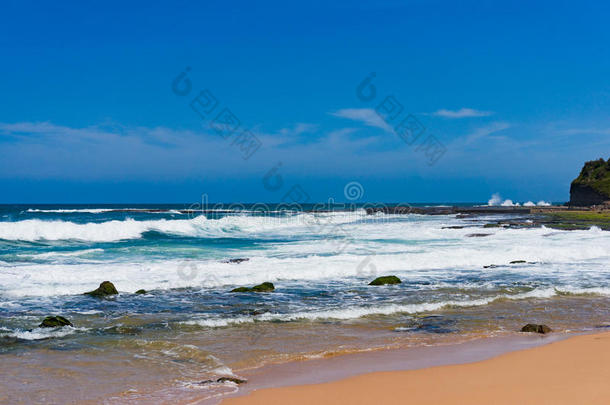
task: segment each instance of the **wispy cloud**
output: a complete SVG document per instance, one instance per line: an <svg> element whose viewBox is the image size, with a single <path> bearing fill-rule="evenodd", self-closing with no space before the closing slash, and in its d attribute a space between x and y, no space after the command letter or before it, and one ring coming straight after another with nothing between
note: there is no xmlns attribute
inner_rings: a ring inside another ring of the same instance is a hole
<svg viewBox="0 0 610 405"><path fill-rule="evenodd" d="M375 110L368 108L363 108L357 109L351 108L353 109L341 109L335 112L331 113L331 115L342 118L344 118L360 122L368 126L382 129L388 132L392 132L392 128L379 116Z"/></svg>
<svg viewBox="0 0 610 405"><path fill-rule="evenodd" d="M314 124L306 123L298 123L293 126L287 128L283 128L278 131L278 134L289 137L292 136L298 136L305 133L313 133L318 129L318 125Z"/></svg>
<svg viewBox="0 0 610 405"><path fill-rule="evenodd" d="M585 134L596 135L610 135L610 128L573 128L569 129L565 129L560 131L561 134L568 135L581 135Z"/></svg>
<svg viewBox="0 0 610 405"><path fill-rule="evenodd" d="M312 172L338 172L338 166L351 173L363 165L353 155L375 156L386 143L381 136L355 136L357 128L344 128L331 131L320 131L313 124L299 124L267 133L255 132L263 146L250 160L244 161L233 143L234 139L225 139L208 130L195 131L157 127L99 126L71 127L45 122L0 123L0 178L114 179L127 177L131 179L151 178L193 178L199 176L238 176L268 170L269 163L281 159L293 163L284 167L301 173L304 168Z"/></svg>
<svg viewBox="0 0 610 405"><path fill-rule="evenodd" d="M479 128L478 128L468 135L463 138L464 145L468 145L497 132L510 128L510 124L503 122L494 122L489 125Z"/></svg>
<svg viewBox="0 0 610 405"><path fill-rule="evenodd" d="M431 114L431 115L451 119L456 119L474 117L480 117L489 116L494 113L490 111L485 111L468 108L462 108L458 110L441 109Z"/></svg>

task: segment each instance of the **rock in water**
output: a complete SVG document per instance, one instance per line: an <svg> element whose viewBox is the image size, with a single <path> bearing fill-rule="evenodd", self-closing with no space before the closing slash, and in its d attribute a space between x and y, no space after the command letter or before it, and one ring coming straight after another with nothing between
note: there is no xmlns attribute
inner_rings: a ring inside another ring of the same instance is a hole
<svg viewBox="0 0 610 405"><path fill-rule="evenodd" d="M524 260L513 260L515 261L511 261L510 264L521 264L528 263Z"/></svg>
<svg viewBox="0 0 610 405"><path fill-rule="evenodd" d="M601 204L610 201L610 160L598 159L600 160L586 162L579 176L571 183L570 192L570 206L585 207Z"/></svg>
<svg viewBox="0 0 610 405"><path fill-rule="evenodd" d="M136 291L135 294L141 295L143 294L147 294L147 291L143 289L140 289Z"/></svg>
<svg viewBox="0 0 610 405"><path fill-rule="evenodd" d="M383 285L400 284L401 280L397 277L392 275L393 276L384 276L376 278L376 279L369 283L369 285Z"/></svg>
<svg viewBox="0 0 610 405"><path fill-rule="evenodd" d="M68 326L73 326L73 325L70 321L65 318L61 316L47 316L42 322L39 326L40 327L50 328Z"/></svg>
<svg viewBox="0 0 610 405"><path fill-rule="evenodd" d="M247 287L239 287L232 290L230 291L233 292L270 292L274 291L275 287L274 286L271 282L265 282L263 283L255 286L251 288Z"/></svg>
<svg viewBox="0 0 610 405"><path fill-rule="evenodd" d="M108 281L103 281L97 289L89 292L86 292L85 295L89 295L95 297L102 297L119 294L115 287L112 283Z"/></svg>
<svg viewBox="0 0 610 405"><path fill-rule="evenodd" d="M552 331L552 329L546 325L538 324L528 324L521 328L521 332L525 332L536 333L544 334L548 333Z"/></svg>
<svg viewBox="0 0 610 405"><path fill-rule="evenodd" d="M247 261L251 260L248 258L233 258L228 260L224 262L227 263L231 263L238 264Z"/></svg>
<svg viewBox="0 0 610 405"><path fill-rule="evenodd" d="M257 285L252 288L252 291L257 292L269 292L274 291L275 287L274 286L271 282L264 282L264 283Z"/></svg>
<svg viewBox="0 0 610 405"><path fill-rule="evenodd" d="M236 384L242 384L247 383L247 380L237 378L233 377L220 377L219 379L213 380L210 379L199 382L200 385L204 385L208 384L217 383L232 382Z"/></svg>
<svg viewBox="0 0 610 405"><path fill-rule="evenodd" d="M242 384L247 382L247 380L237 378L233 377L221 377L217 379L216 382L221 383L228 382L232 382L236 384Z"/></svg>
<svg viewBox="0 0 610 405"><path fill-rule="evenodd" d="M246 292L251 292L252 290L251 288L247 287L239 287L232 290L230 291L235 293Z"/></svg>

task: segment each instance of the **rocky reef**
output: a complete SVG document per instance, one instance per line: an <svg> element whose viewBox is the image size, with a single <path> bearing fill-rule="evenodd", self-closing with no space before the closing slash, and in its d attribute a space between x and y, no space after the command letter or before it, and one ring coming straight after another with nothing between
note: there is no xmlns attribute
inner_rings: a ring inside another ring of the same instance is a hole
<svg viewBox="0 0 610 405"><path fill-rule="evenodd" d="M571 183L570 194L570 206L586 207L603 204L610 202L610 160L599 159L599 160L586 162L579 176Z"/></svg>

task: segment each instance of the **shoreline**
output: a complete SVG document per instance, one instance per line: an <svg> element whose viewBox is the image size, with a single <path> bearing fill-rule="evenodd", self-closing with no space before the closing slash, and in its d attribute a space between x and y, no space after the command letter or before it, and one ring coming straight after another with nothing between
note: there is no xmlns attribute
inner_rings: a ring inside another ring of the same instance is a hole
<svg viewBox="0 0 610 405"><path fill-rule="evenodd" d="M236 392L208 403L227 405L253 404L314 403L407 403L453 404L462 403L562 403L577 403L574 398L587 398L584 403L599 403L610 396L610 386L606 382L610 380L610 332L596 332L541 335L522 335L494 338L487 338L456 344L350 354L341 356L265 366L245 374L251 381ZM433 390L442 384L444 390Z"/></svg>
<svg viewBox="0 0 610 405"><path fill-rule="evenodd" d="M392 349L381 349L324 357L270 364L239 372L239 376L248 380L248 384L240 385L236 391L221 398L208 399L198 403L211 405L231 403L230 399L245 397L255 391L335 382L371 373L386 372L397 372L470 363L484 361L507 353L519 351L545 345L588 333L581 332L554 333L546 335L522 333L516 333L508 336L482 337L463 342Z"/></svg>

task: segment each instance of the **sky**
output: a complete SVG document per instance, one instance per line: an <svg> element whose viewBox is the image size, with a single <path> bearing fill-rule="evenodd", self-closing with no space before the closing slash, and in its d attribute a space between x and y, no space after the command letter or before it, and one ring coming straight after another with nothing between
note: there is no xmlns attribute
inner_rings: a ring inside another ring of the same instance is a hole
<svg viewBox="0 0 610 405"><path fill-rule="evenodd" d="M185 203L199 201L203 195L211 202L279 202L292 198L296 189L310 201L461 202L487 201L495 192L514 201L568 201L570 184L587 160L610 157L610 32L607 28L609 2L343 1L124 2L41 2L3 1L0 24L0 203ZM359 186L356 197L346 193L349 183Z"/></svg>

